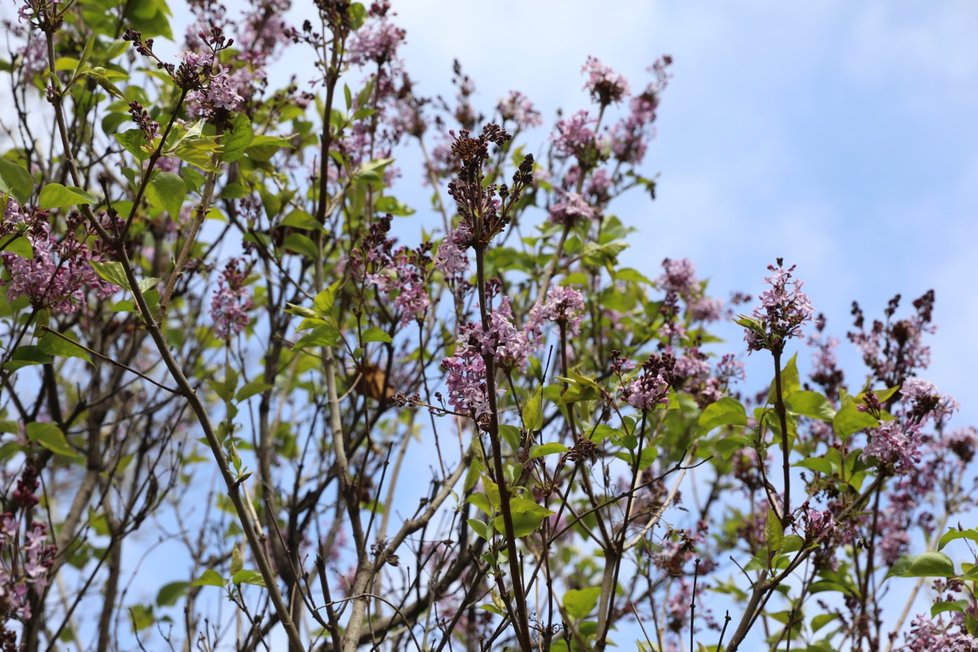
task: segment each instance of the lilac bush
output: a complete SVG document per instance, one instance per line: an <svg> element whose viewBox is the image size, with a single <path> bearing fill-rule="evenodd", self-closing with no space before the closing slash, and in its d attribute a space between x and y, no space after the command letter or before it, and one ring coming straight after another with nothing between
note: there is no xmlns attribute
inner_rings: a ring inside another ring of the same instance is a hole
<svg viewBox="0 0 978 652"><path fill-rule="evenodd" d="M453 62L454 98L426 97L400 53L407 38L390 3L316 0L293 25L288 0L192 1L187 33L175 35L164 0L124 4L22 0L9 31L5 104L19 127L0 147L0 267L0 648L13 649L283 649L648 650L968 650L978 648L974 530L976 429L951 426L958 403L926 380L935 296L926 292L903 316L898 295L873 322L854 303L849 338L866 366L862 378L840 368L834 333L802 289L805 270L777 259L759 297L715 297L690 259L666 257L656 271L625 268L619 259L631 231L615 213L619 196L641 189L654 198L657 182L643 166L671 74L669 55L652 62L645 79L630 79L582 51L583 101L548 120L519 89L479 108L475 81ZM287 50L311 64L287 79L275 67ZM719 344L718 322L741 325L746 344ZM770 364L770 377L744 378L747 354ZM430 203L397 195L404 184L420 184ZM54 131L35 131L38 113Z"/></svg>

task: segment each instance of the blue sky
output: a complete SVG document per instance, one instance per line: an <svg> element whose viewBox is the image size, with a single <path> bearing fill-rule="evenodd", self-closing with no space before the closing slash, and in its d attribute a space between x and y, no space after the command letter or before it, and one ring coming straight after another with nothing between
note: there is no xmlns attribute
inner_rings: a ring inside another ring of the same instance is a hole
<svg viewBox="0 0 978 652"><path fill-rule="evenodd" d="M978 42L972 29L978 22L978 5L966 1L931 3L902 1L773 3L748 0L717 2L524 2L458 3L445 0L403 0L392 3L409 40L402 54L422 94L449 94L450 61L457 56L478 87L477 101L488 109L511 88L525 91L543 112L546 126L559 106L571 111L587 106L579 69L589 53L628 76L634 87L644 85L644 68L664 52L674 56L673 77L659 111L659 134L646 159L647 172L661 174L654 204L639 192L613 206L614 212L640 229L623 261L654 276L663 257L690 257L719 297L739 288L757 295L768 263L778 256L796 264L817 309L827 314L830 329L844 341L851 300L858 299L871 319L879 315L891 295L902 292L905 306L929 288L936 289L938 334L931 339L933 361L929 378L963 403L958 425L978 422L978 385L970 379L978 348L972 327L978 320L978 297L972 288L978 276L978 121ZM839 350L854 383L862 379L852 347L845 340Z"/></svg>

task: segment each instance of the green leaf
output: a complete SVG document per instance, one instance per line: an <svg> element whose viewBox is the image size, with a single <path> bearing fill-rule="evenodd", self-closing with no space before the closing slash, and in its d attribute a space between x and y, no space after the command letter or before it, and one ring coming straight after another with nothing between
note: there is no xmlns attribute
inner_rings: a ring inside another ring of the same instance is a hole
<svg viewBox="0 0 978 652"><path fill-rule="evenodd" d="M969 602L966 600L960 599L962 600L950 601L939 601L934 603L931 608L931 617L934 618L942 613L949 612L964 612L969 606Z"/></svg>
<svg viewBox="0 0 978 652"><path fill-rule="evenodd" d="M388 333L377 327L369 327L363 334L362 340L364 343L375 342L392 343L393 341L391 337Z"/></svg>
<svg viewBox="0 0 978 652"><path fill-rule="evenodd" d="M906 555L900 558L891 568L886 577L951 577L955 575L954 562L944 552L926 552L916 556Z"/></svg>
<svg viewBox="0 0 978 652"><path fill-rule="evenodd" d="M324 231L323 227L308 212L297 209L292 211L282 219L280 225L306 230L313 230Z"/></svg>
<svg viewBox="0 0 978 652"><path fill-rule="evenodd" d="M800 375L797 366L797 354L794 354L788 361L782 369L781 374L782 395L786 401L788 397L801 389ZM768 395L768 399L769 403L774 403L776 399L776 381L772 379Z"/></svg>
<svg viewBox="0 0 978 652"><path fill-rule="evenodd" d="M510 508L513 520L514 534L517 538L531 534L537 530L544 519L553 514L551 510L547 509L528 499L517 496L510 499ZM498 516L493 523L497 531L505 532L505 527L502 515Z"/></svg>
<svg viewBox="0 0 978 652"><path fill-rule="evenodd" d="M567 591L564 595L562 601L565 609L570 616L577 620L583 619L593 610L596 605L601 593L601 587L589 587L582 589L572 589Z"/></svg>
<svg viewBox="0 0 978 652"><path fill-rule="evenodd" d="M832 421L835 434L842 439L846 439L853 434L868 428L879 427L879 421L869 413L859 410L855 401L850 399L844 402L843 406L836 414Z"/></svg>
<svg viewBox="0 0 978 652"><path fill-rule="evenodd" d="M231 581L235 584L249 584L257 586L264 587L265 583L260 573L253 570L242 570L233 574Z"/></svg>
<svg viewBox="0 0 978 652"><path fill-rule="evenodd" d="M812 618L811 625L812 631L816 632L830 622L838 618L837 614L832 613L818 614Z"/></svg>
<svg viewBox="0 0 978 652"><path fill-rule="evenodd" d="M81 346L69 338L64 334L59 335L47 330L38 342L38 348L44 352L55 357L75 357L80 358L92 364L91 358L88 352Z"/></svg>
<svg viewBox="0 0 978 652"><path fill-rule="evenodd" d="M491 537L491 533L489 529L489 525L485 522L478 519L471 518L466 520L471 529L481 538L488 541Z"/></svg>
<svg viewBox="0 0 978 652"><path fill-rule="evenodd" d="M317 317L324 318L329 317L330 313L335 301L335 297L339 286L340 281L336 281L327 288L316 295L313 302L313 308Z"/></svg>
<svg viewBox="0 0 978 652"><path fill-rule="evenodd" d="M27 169L13 162L0 157L0 193L11 194L21 204L28 202L33 191L34 185L34 181Z"/></svg>
<svg viewBox="0 0 978 652"><path fill-rule="evenodd" d="M392 158L384 158L365 162L355 174L355 178L371 181L377 181L382 180L384 168L395 160Z"/></svg>
<svg viewBox="0 0 978 652"><path fill-rule="evenodd" d="M131 606L129 610L131 619L131 623L134 631L138 632L151 626L155 623L155 619L152 606L139 604Z"/></svg>
<svg viewBox="0 0 978 652"><path fill-rule="evenodd" d="M831 421L834 417L836 413L831 404L825 396L818 392L803 390L799 390L787 397L785 401L788 409L800 415L827 421Z"/></svg>
<svg viewBox="0 0 978 652"><path fill-rule="evenodd" d="M794 466L805 468L827 475L831 475L834 470L832 463L827 459L823 457L813 457L811 458L806 458L795 463Z"/></svg>
<svg viewBox="0 0 978 652"><path fill-rule="evenodd" d="M775 513L773 509L769 509L765 527L765 537L769 554L773 556L779 552L781 547L784 536L784 531L780 520Z"/></svg>
<svg viewBox="0 0 978 652"><path fill-rule="evenodd" d="M311 261L315 261L319 255L319 250L314 241L309 237L301 233L295 232L286 234L282 245L285 250L300 254Z"/></svg>
<svg viewBox="0 0 978 652"><path fill-rule="evenodd" d="M18 347L14 350L4 368L11 371L27 366L39 364L47 364L53 362L53 358L38 347L33 345L23 345Z"/></svg>
<svg viewBox="0 0 978 652"><path fill-rule="evenodd" d="M254 139L254 133L251 122L244 114L235 113L231 119L229 127L222 136L222 159L226 162L232 162L240 159Z"/></svg>
<svg viewBox="0 0 978 652"><path fill-rule="evenodd" d="M93 268L102 279L119 287L126 289L131 289L122 264L118 262L114 261L103 262L99 261L92 261L91 264Z"/></svg>
<svg viewBox="0 0 978 652"><path fill-rule="evenodd" d="M40 193L38 203L40 208L45 210L70 207L83 204L95 204L99 201L93 196L80 188L74 187L67 187L58 183L51 183L44 186Z"/></svg>
<svg viewBox="0 0 978 652"><path fill-rule="evenodd" d="M187 189L184 180L176 174L168 172L161 172L155 176L147 189L147 198L153 207L166 211L174 219L178 218L187 196Z"/></svg>
<svg viewBox="0 0 978 652"><path fill-rule="evenodd" d="M268 161L279 149L291 147L291 143L288 139L263 135L257 135L252 140L246 151L249 158L262 162Z"/></svg>
<svg viewBox="0 0 978 652"><path fill-rule="evenodd" d="M135 157L139 161L145 160L151 153L148 149L149 144L144 133L139 129L130 129L124 132L114 134L114 138L124 149Z"/></svg>
<svg viewBox="0 0 978 652"><path fill-rule="evenodd" d="M313 328L295 343L293 348L299 350L314 347L327 347L334 346L340 341L340 333L334 324L324 323Z"/></svg>
<svg viewBox="0 0 978 652"><path fill-rule="evenodd" d="M270 389L272 385L260 379L255 379L245 384L237 393L235 397L236 401L242 401Z"/></svg>
<svg viewBox="0 0 978 652"><path fill-rule="evenodd" d="M978 542L978 530L972 529L964 530L952 529L941 536L938 546L938 550L942 550L951 541L964 538L973 541Z"/></svg>
<svg viewBox="0 0 978 652"><path fill-rule="evenodd" d="M509 445L514 451L520 449L521 431L519 428L510 424L500 424L498 427L499 434Z"/></svg>
<svg viewBox="0 0 978 652"><path fill-rule="evenodd" d="M160 607L171 606L175 604L185 593L190 583L185 581L170 582L159 589L156 600L156 605Z"/></svg>
<svg viewBox="0 0 978 652"><path fill-rule="evenodd" d="M27 436L29 440L36 443L55 454L74 459L80 459L79 455L69 444L64 434L58 426L52 423L46 422L33 422L26 425Z"/></svg>
<svg viewBox="0 0 978 652"><path fill-rule="evenodd" d="M529 458L534 459L554 454L560 454L568 451L568 447L562 443L556 442L545 443L545 444L531 446Z"/></svg>
<svg viewBox="0 0 978 652"><path fill-rule="evenodd" d="M191 583L191 586L211 586L222 587L225 585L225 581L223 577L213 569L206 569L202 575Z"/></svg>
<svg viewBox="0 0 978 652"><path fill-rule="evenodd" d="M741 403L732 397L725 397L707 406L700 415L698 423L703 433L709 432L715 428L728 425L747 426L747 417L745 409Z"/></svg>
<svg viewBox="0 0 978 652"><path fill-rule="evenodd" d="M23 235L19 234L13 234L2 241L5 245L3 251L11 253L25 259L33 259L34 255L33 248L29 239Z"/></svg>
<svg viewBox="0 0 978 652"><path fill-rule="evenodd" d="M542 388L538 387L524 404L522 417L524 426L528 432L532 433L540 430L543 425L542 398Z"/></svg>

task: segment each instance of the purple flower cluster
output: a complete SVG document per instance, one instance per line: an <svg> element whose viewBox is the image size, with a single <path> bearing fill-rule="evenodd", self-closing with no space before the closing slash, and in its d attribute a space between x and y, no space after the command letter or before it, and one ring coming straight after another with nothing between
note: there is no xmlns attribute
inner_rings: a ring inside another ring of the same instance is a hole
<svg viewBox="0 0 978 652"><path fill-rule="evenodd" d="M186 103L188 115L195 118L212 118L219 110L232 111L239 109L245 99L238 93L237 85L232 78L231 72L228 67L216 63L212 53L200 54L186 51L183 55L183 63L186 67L200 70L207 81L199 88L192 90L187 94Z"/></svg>
<svg viewBox="0 0 978 652"><path fill-rule="evenodd" d="M489 314L489 329L485 332L479 324L469 324L461 327L454 355L442 361L442 368L446 373L446 382L449 402L460 412L473 413L478 417L488 409L486 359L491 358L496 366L505 369L516 369L525 367L535 347L533 334L530 329L518 329L513 323L512 311L508 299L504 299L500 307Z"/></svg>
<svg viewBox="0 0 978 652"><path fill-rule="evenodd" d="M496 365L505 369L516 369L525 367L534 348L530 330L524 329L518 329L514 324L511 306L508 298L504 298L499 308L491 312L489 316L489 328L481 338L482 353L487 356L492 355Z"/></svg>
<svg viewBox="0 0 978 652"><path fill-rule="evenodd" d="M69 231L59 240L52 234L47 212L38 210L26 211L12 199L8 199L0 229L0 239L5 241L17 234L28 239L33 249L33 258L27 259L10 252L0 253L0 257L11 278L6 281L8 296L12 301L25 295L36 308L48 308L58 313L75 314L86 302L86 295L91 292L101 299L111 296L118 288L100 278L94 270L91 263L99 258L99 254L93 254L84 243L77 240L71 227L77 228L80 219L77 214L69 219Z"/></svg>
<svg viewBox="0 0 978 652"><path fill-rule="evenodd" d="M630 102L630 113L611 128L612 153L617 160L624 163L639 164L644 158L650 138L654 135L653 128L661 92L665 89L669 78L667 69L671 62L671 57L664 56L647 69L653 74L653 79L641 94L634 96Z"/></svg>
<svg viewBox="0 0 978 652"><path fill-rule="evenodd" d="M616 73L609 67L603 64L596 57L588 56L586 61L582 68L582 72L588 76L584 87L598 104L603 107L618 102L629 93L629 86L625 77Z"/></svg>
<svg viewBox="0 0 978 652"><path fill-rule="evenodd" d="M701 285L696 273L695 265L690 259L671 259L667 258L662 261L664 272L657 282L660 287L667 291L672 291L687 300L701 292Z"/></svg>
<svg viewBox="0 0 978 652"><path fill-rule="evenodd" d="M469 226L463 221L458 224L443 240L434 258L434 266L448 278L457 279L463 278L469 269L469 260L465 250L470 246L472 235Z"/></svg>
<svg viewBox="0 0 978 652"><path fill-rule="evenodd" d="M583 296L580 291L566 286L556 286L549 289L545 301L538 301L531 309L528 320L528 329L533 329L546 320L565 325L569 334L576 335L580 332L580 328L585 307Z"/></svg>
<svg viewBox="0 0 978 652"><path fill-rule="evenodd" d="M589 117L588 111L582 110L575 113L568 118L561 120L557 123L553 137L555 151L558 156L564 158L575 157L579 159L585 158L587 153L596 145L595 120Z"/></svg>
<svg viewBox="0 0 978 652"><path fill-rule="evenodd" d="M805 525L804 532L807 540L811 541L817 538L831 541L835 534L837 524L834 514L831 509L819 510L810 506L806 503L802 511L802 516Z"/></svg>
<svg viewBox="0 0 978 652"><path fill-rule="evenodd" d="M622 385L619 389L619 397L630 405L640 410L650 410L659 405L665 405L668 401L668 391L674 380L674 368L677 360L671 355L667 353L661 355L653 354L646 360L635 379Z"/></svg>
<svg viewBox="0 0 978 652"><path fill-rule="evenodd" d="M423 319L430 305L423 266L418 265L419 254L402 246L393 255L393 260L379 272L367 276L368 281L376 284L377 288L389 298L393 297L394 305L400 313L400 323L404 325L414 321L419 321Z"/></svg>
<svg viewBox="0 0 978 652"><path fill-rule="evenodd" d="M497 109L503 121L510 121L519 129L525 129L540 126L542 122L541 114L524 94L518 91L511 91L507 97L498 103Z"/></svg>
<svg viewBox="0 0 978 652"><path fill-rule="evenodd" d="M945 621L943 615L933 618L920 614L915 617L911 623L911 630L906 634L904 645L894 648L894 652L933 652L939 650L943 652L978 652L978 638L968 634L965 621L965 613L961 612L950 613L949 621Z"/></svg>
<svg viewBox="0 0 978 652"><path fill-rule="evenodd" d="M381 65L394 61L397 56L397 50L405 41L406 31L395 26L388 18L390 3L386 2L375 2L371 8L370 15L378 20L361 27L351 39L347 50L350 62L355 65L362 65L368 62L372 62Z"/></svg>
<svg viewBox="0 0 978 652"><path fill-rule="evenodd" d="M227 263L218 283L218 289L212 297L210 314L213 321L216 334L222 339L228 340L242 332L249 322L248 312L253 304L245 283L247 274L244 269L239 268L240 263L239 259L233 259Z"/></svg>
<svg viewBox="0 0 978 652"><path fill-rule="evenodd" d="M694 263L688 259L671 259L667 258L662 261L663 273L656 281L659 287L683 299L686 303L689 317L694 321L703 322L710 322L719 320L723 314L723 302L718 299L706 296L703 283L698 278Z"/></svg>
<svg viewBox="0 0 978 652"><path fill-rule="evenodd" d="M485 362L480 351L463 340L459 342L454 355L442 361L441 368L446 374L446 384L448 391L448 401L459 412L473 414L477 417L488 411L487 383Z"/></svg>
<svg viewBox="0 0 978 652"><path fill-rule="evenodd" d="M29 621L32 615L30 597L31 592L39 592L46 588L57 551L56 547L49 542L47 525L37 520L29 521L25 517L25 511L40 501L35 493L39 485L36 467L28 463L18 480L16 491L6 501L12 511L0 514L0 604L7 606L7 614L23 622Z"/></svg>
<svg viewBox="0 0 978 652"><path fill-rule="evenodd" d="M921 460L922 446L927 440L921 432L930 420L939 423L959 408L957 402L950 396L940 394L931 382L915 378L907 380L901 388L901 404L904 414L893 420L883 422L880 426L869 431L867 444L862 453L864 458L889 466L898 475L914 472Z"/></svg>
<svg viewBox="0 0 978 652"><path fill-rule="evenodd" d="M760 295L761 305L754 309L752 323L747 324L741 319L740 324L745 326L745 338L750 352L766 349L778 354L783 350L786 341L791 338L801 336L803 324L811 319L814 311L808 296L802 292L803 282L793 277L795 266L785 269L781 259L777 259L777 266L769 265L768 269L773 273L764 280L770 287Z"/></svg>
<svg viewBox="0 0 978 652"><path fill-rule="evenodd" d="M855 330L849 332L848 337L861 351L865 364L872 370L876 378L888 386L900 384L917 370L926 368L930 362L930 350L923 342L923 335L935 333L936 329L931 323L935 294L931 289L912 302L916 313L906 319L893 319L900 304L901 296L896 294L889 302L884 312L886 321L874 320L867 331L865 317L858 303L853 303L852 312Z"/></svg>
<svg viewBox="0 0 978 652"><path fill-rule="evenodd" d="M571 226L579 220L593 220L596 216L596 212L581 195L575 192L567 192L557 189L558 200L550 206L549 211L550 221L556 224Z"/></svg>

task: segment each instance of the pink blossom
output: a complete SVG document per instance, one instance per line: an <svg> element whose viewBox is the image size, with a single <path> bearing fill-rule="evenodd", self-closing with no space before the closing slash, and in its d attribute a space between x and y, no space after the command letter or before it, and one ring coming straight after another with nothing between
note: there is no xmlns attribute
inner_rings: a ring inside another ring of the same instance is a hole
<svg viewBox="0 0 978 652"><path fill-rule="evenodd" d="M657 281L660 287L667 291L673 291L687 300L700 292L700 283L696 274L695 264L687 258L677 259L666 258L662 262L664 273Z"/></svg>
<svg viewBox="0 0 978 652"><path fill-rule="evenodd" d="M564 324L571 335L577 335L580 331L580 327L585 307L583 296L580 291L566 286L556 286L549 289L545 302L537 300L530 312L527 326L535 328L544 321L551 321Z"/></svg>
<svg viewBox="0 0 978 652"><path fill-rule="evenodd" d="M442 370L446 372L446 384L448 391L448 401L457 411L478 416L488 411L487 383L485 362L479 350L471 346L466 342L460 341L453 356L443 360L441 364Z"/></svg>
<svg viewBox="0 0 978 652"><path fill-rule="evenodd" d="M965 612L952 612L949 618L949 622L944 621L945 613L933 618L919 614L912 620L910 632L905 635L905 642L903 646L894 648L894 652L932 652L936 651L947 652L978 652L978 639L968 633L965 621Z"/></svg>
<svg viewBox="0 0 978 652"><path fill-rule="evenodd" d="M400 321L402 325L423 319L430 305L424 274L407 248L401 247L394 255L393 260L381 272L367 275L367 280L377 285L378 289L389 298L393 298L394 304L401 314Z"/></svg>
<svg viewBox="0 0 978 652"><path fill-rule="evenodd" d="M590 220L595 218L596 212L581 195L575 192L568 192L557 190L558 201L551 205L549 209L550 220L556 224L571 225L580 219Z"/></svg>
<svg viewBox="0 0 978 652"><path fill-rule="evenodd" d="M779 258L777 266L769 265L768 268L773 274L765 279L770 287L761 294L759 306L755 308L752 315L755 324L745 327L745 337L749 351L768 349L780 354L787 339L801 336L803 324L811 319L814 311L808 296L802 292L803 282L793 277L795 266L785 269Z"/></svg>
<svg viewBox="0 0 978 652"><path fill-rule="evenodd" d="M492 355L496 364L505 369L513 369L525 367L533 350L533 346L527 331L516 328L512 321L512 312L508 298L504 298L501 306L489 314L489 330L481 337L482 351L485 355Z"/></svg>
<svg viewBox="0 0 978 652"><path fill-rule="evenodd" d="M675 358L668 354L652 354L644 364L637 377L633 380L622 385L619 390L619 394L622 400L638 409L649 410L668 402L667 394L672 382L675 363Z"/></svg>
<svg viewBox="0 0 978 652"><path fill-rule="evenodd" d="M91 292L101 299L111 296L118 288L101 279L90 264L99 257L90 252L87 246L75 238L74 232L67 233L59 241L53 236L46 211L25 212L13 199L8 199L0 234L5 239L18 232L29 241L33 250L33 258L27 259L6 251L0 254L0 258L10 274L7 291L11 301L25 295L36 308L49 308L62 314L75 314L86 302L86 295Z"/></svg>
<svg viewBox="0 0 978 652"><path fill-rule="evenodd" d="M553 137L555 150L558 155L565 158L570 157L582 157L596 142L596 135L594 129L595 121L590 118L587 111L581 110L566 119L559 121L556 126L556 132Z"/></svg>
<svg viewBox="0 0 978 652"><path fill-rule="evenodd" d="M542 117L527 97L519 91L511 91L507 97L498 103L497 108L503 121L512 121L518 129L523 129L540 126L542 122Z"/></svg>
<svg viewBox="0 0 978 652"><path fill-rule="evenodd" d="M221 339L228 340L242 332L249 323L248 311L252 308L253 303L245 285L246 277L246 271L239 268L239 259L234 259L228 262L218 282L218 289L212 297L210 315L214 322L214 331Z"/></svg>
<svg viewBox="0 0 978 652"><path fill-rule="evenodd" d="M355 33L348 46L348 54L351 64L360 65L370 61L379 64L388 63L396 59L398 47L405 41L406 31L394 25L383 15L379 21L363 26Z"/></svg>
<svg viewBox="0 0 978 652"><path fill-rule="evenodd" d="M469 259L465 252L471 241L471 231L468 225L463 221L444 238L435 256L434 263L435 268L440 270L448 277L458 279L464 277L469 267Z"/></svg>
<svg viewBox="0 0 978 652"><path fill-rule="evenodd" d="M601 63L597 58L589 56L581 71L587 75L587 80L584 87L599 105L604 106L619 102L629 91L627 80L621 75L617 74L609 67Z"/></svg>
<svg viewBox="0 0 978 652"><path fill-rule="evenodd" d="M605 168L599 168L592 173L588 182L586 189L586 193L592 197L599 203L606 203L610 198L610 193L613 182L609 173Z"/></svg>

